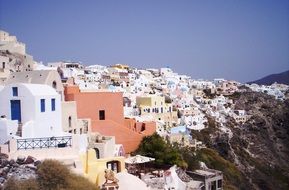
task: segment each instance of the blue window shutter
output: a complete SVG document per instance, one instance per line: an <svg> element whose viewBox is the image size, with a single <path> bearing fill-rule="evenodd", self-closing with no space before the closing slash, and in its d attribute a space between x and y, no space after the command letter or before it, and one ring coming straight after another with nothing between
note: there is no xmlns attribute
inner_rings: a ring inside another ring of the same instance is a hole
<svg viewBox="0 0 289 190"><path fill-rule="evenodd" d="M55 111L55 99L53 99L55 98L51 99L51 111Z"/></svg>
<svg viewBox="0 0 289 190"><path fill-rule="evenodd" d="M18 96L18 87L12 87L13 96Z"/></svg>
<svg viewBox="0 0 289 190"><path fill-rule="evenodd" d="M41 105L41 112L45 112L45 99L41 99L40 103Z"/></svg>

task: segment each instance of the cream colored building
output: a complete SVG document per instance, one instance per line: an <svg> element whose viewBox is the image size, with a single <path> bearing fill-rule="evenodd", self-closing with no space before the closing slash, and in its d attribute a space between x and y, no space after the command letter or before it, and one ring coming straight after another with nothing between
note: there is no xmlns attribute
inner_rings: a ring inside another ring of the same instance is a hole
<svg viewBox="0 0 289 190"><path fill-rule="evenodd" d="M91 131L91 120L89 119L78 119L77 116L77 111L76 106L77 106L75 101L71 101L67 102L62 102L62 127L64 132L66 132L76 134L89 134Z"/></svg>
<svg viewBox="0 0 289 190"><path fill-rule="evenodd" d="M9 57L4 56L0 55L0 84L4 84L5 81L8 77L10 73L9 62Z"/></svg>
<svg viewBox="0 0 289 190"><path fill-rule="evenodd" d="M35 63L32 56L28 55L24 55L16 53L12 53L5 51L0 50L0 83L2 83L3 84L8 77L10 73L15 72L17 72L30 71L34 69Z"/></svg>
<svg viewBox="0 0 289 190"><path fill-rule="evenodd" d="M0 30L0 50L7 50L12 53L18 53L24 55L26 54L26 48L24 43L18 42L16 36L12 36L7 32Z"/></svg>
<svg viewBox="0 0 289 190"><path fill-rule="evenodd" d="M18 42L16 37L14 36L10 36L9 33L0 30L0 84L4 84L5 80L9 77L8 76L11 72L15 72L30 71L34 69L35 65L35 61L34 61L32 56L27 54L26 53L26 47L24 43Z"/></svg>
<svg viewBox="0 0 289 190"><path fill-rule="evenodd" d="M10 36L9 33L8 33L4 31L0 31L0 64L0 69L5 69L9 71L16 72L33 70L35 62L34 63L33 57L27 54L26 53L26 48L24 43L18 42L16 37L14 36ZM3 74L4 71L0 70L0 75ZM4 76L0 76L1 79ZM2 57L7 57L5 58Z"/></svg>

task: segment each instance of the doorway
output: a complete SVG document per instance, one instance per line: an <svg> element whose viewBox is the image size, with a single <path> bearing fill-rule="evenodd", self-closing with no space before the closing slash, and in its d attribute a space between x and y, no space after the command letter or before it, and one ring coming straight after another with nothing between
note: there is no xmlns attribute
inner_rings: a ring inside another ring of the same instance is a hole
<svg viewBox="0 0 289 190"><path fill-rule="evenodd" d="M21 121L21 104L20 100L12 100L10 101L11 107L11 120L18 120L19 124Z"/></svg>

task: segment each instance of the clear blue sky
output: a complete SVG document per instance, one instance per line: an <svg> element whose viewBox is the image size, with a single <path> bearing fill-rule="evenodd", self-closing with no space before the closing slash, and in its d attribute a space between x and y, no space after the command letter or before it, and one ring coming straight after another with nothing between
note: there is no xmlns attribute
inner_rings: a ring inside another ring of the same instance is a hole
<svg viewBox="0 0 289 190"><path fill-rule="evenodd" d="M0 0L0 28L18 37L19 41L26 43L28 53L34 56L37 61L49 62L63 60L80 61L87 65L95 64L110 65L117 63L121 63L140 68L159 67L169 67L179 73L187 74L195 78L213 79L219 77L238 80L244 82L260 78L268 74L281 72L289 69L289 0L173 0L133 0L129 1L123 0L48 0L44 1L36 0Z"/></svg>

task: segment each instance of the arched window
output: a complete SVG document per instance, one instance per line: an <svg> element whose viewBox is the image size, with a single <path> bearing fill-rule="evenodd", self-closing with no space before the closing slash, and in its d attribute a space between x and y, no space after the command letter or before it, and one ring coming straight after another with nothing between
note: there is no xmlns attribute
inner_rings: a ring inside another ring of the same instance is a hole
<svg viewBox="0 0 289 190"><path fill-rule="evenodd" d="M72 127L72 122L71 121L72 119L70 115L68 118L68 123L69 127Z"/></svg>
<svg viewBox="0 0 289 190"><path fill-rule="evenodd" d="M53 81L52 86L55 90L57 88L57 84L56 81Z"/></svg>

